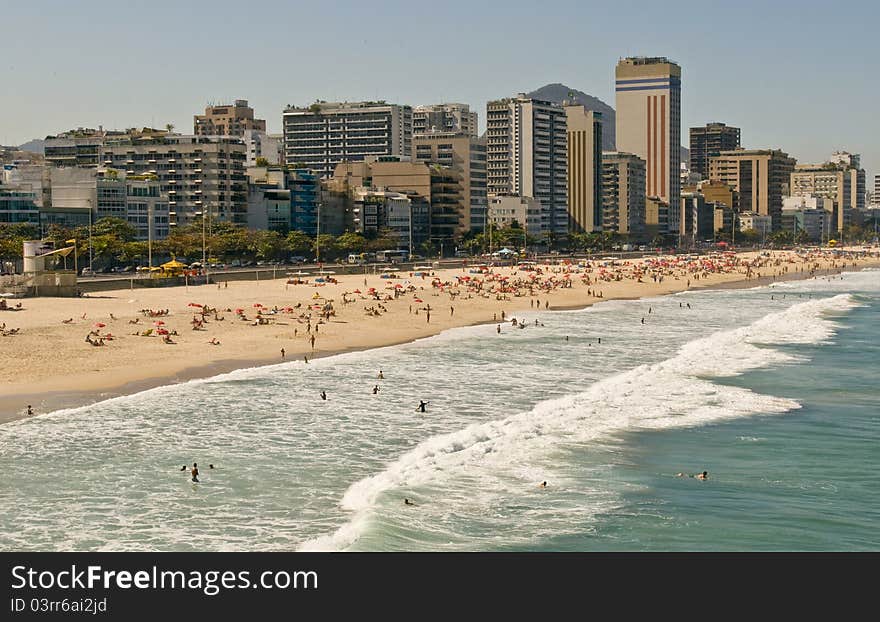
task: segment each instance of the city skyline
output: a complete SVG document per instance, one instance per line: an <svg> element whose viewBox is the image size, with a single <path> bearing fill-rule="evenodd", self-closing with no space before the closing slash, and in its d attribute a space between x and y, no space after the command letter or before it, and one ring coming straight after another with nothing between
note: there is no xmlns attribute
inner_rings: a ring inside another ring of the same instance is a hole
<svg viewBox="0 0 880 622"><path fill-rule="evenodd" d="M554 15L568 17L551 21L541 8L508 2L502 12L451 1L438 14L424 15L412 3L390 2L377 8L343 1L332 7L300 3L265 2L250 8L250 20L261 28L249 30L227 17L234 4L220 0L209 14L196 5L179 6L166 2L113 8L75 7L53 1L51 10L21 3L4 8L5 22L18 25L5 39L4 83L19 86L0 93L0 106L8 115L0 127L0 144L16 145L78 126L118 128L172 123L181 133L190 133L193 114L200 114L208 102L248 99L271 133L280 133L282 112L287 105L307 105L318 99L333 101L381 100L414 106L444 102L463 102L479 113L480 132L485 129L485 102L559 82L591 94L614 107L614 66L622 56L664 55L682 65L682 145L687 146L687 128L716 120L742 128L744 148L782 148L802 162L823 162L835 149L860 153L869 177L880 171L880 149L871 138L880 128L870 109L880 87L861 77L858 60L877 56L868 18L880 9L861 1L847 15L827 14L817 2L782 2L771 7L747 0L738 15L690 1L605 7L598 19L587 5L560 2ZM828 46L819 53L784 44L796 9L798 40L832 41L843 35L848 46ZM133 45L130 31L162 15L162 28L149 30L161 45L146 45L142 35ZM511 55L510 42L496 33L507 33L521 43ZM72 46L71 34L93 31L94 37L77 36ZM297 27L306 14L312 28ZM231 42L235 55L216 41ZM419 37L403 36L407 29L419 31ZM455 45L447 45L450 32L456 32ZM750 9L761 7L760 21ZM729 43L718 32L731 32ZM831 123L815 124L830 115Z"/></svg>

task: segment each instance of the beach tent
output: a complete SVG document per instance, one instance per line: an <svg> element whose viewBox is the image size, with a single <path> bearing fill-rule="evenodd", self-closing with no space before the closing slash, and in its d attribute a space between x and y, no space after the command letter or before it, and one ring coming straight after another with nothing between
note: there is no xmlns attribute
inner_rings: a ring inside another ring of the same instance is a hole
<svg viewBox="0 0 880 622"><path fill-rule="evenodd" d="M187 265L174 259L170 261L165 263L160 266L163 272L170 275L179 275L187 266Z"/></svg>

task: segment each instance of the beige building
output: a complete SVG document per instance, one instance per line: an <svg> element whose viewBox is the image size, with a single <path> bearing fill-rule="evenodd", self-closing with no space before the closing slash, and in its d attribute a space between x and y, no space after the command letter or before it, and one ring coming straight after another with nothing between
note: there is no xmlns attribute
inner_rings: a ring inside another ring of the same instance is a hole
<svg viewBox="0 0 880 622"><path fill-rule="evenodd" d="M652 240L656 237L666 235L670 232L669 215L669 204L658 197L645 197L645 236L648 240Z"/></svg>
<svg viewBox="0 0 880 622"><path fill-rule="evenodd" d="M567 166L569 228L570 232L601 232L603 223L602 186L603 173L602 164L602 113L589 111L583 105L566 105L565 110L567 117Z"/></svg>
<svg viewBox="0 0 880 622"><path fill-rule="evenodd" d="M508 195L494 195L490 198L488 209L489 219L495 229L509 227L514 221L524 228L527 234L531 236L538 236L541 232L541 207L539 202L533 198Z"/></svg>
<svg viewBox="0 0 880 622"><path fill-rule="evenodd" d="M230 105L210 105L206 107L204 115L194 115L194 134L206 136L233 136L242 137L246 130L266 131L266 120L254 119L254 109L248 106L248 100L236 100Z"/></svg>
<svg viewBox="0 0 880 622"><path fill-rule="evenodd" d="M383 161L369 160L362 162L344 162L337 165L333 175L335 188L344 187L351 189L362 187L417 195L427 199L430 205L430 240L437 244L447 244L455 237L461 218L462 201L461 176L454 170L434 164L406 161ZM452 250L451 244L445 247Z"/></svg>
<svg viewBox="0 0 880 622"><path fill-rule="evenodd" d="M658 198L670 206L669 215L670 230L675 231L679 230L681 136L680 117L681 69L679 65L664 57L630 57L619 60L616 69L616 146L618 150L635 154L646 161L646 195Z"/></svg>
<svg viewBox="0 0 880 622"><path fill-rule="evenodd" d="M737 150L721 151L719 156L710 158L710 179L724 183L733 188L738 194L737 210L743 212L752 212L771 217L774 231L781 227L782 198L789 194L790 176L797 161L781 150Z"/></svg>
<svg viewBox="0 0 880 622"><path fill-rule="evenodd" d="M413 162L434 163L451 169L460 176L461 192L461 200L458 209L459 219L456 229L456 236L470 230L483 231L486 226L487 210L486 169L486 140L459 133L447 132L431 132L413 135Z"/></svg>
<svg viewBox="0 0 880 622"><path fill-rule="evenodd" d="M645 215L645 161L633 154L617 152L606 152L602 154L603 168L602 187L603 195L603 230L623 234L638 239L644 235Z"/></svg>

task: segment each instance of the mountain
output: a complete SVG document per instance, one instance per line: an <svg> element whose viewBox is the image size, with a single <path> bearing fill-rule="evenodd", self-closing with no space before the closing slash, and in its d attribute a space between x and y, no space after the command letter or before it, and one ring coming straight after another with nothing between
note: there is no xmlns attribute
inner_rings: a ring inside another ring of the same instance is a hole
<svg viewBox="0 0 880 622"><path fill-rule="evenodd" d="M34 139L17 147L22 151L26 151L43 155L44 153L45 140L38 139Z"/></svg>
<svg viewBox="0 0 880 622"><path fill-rule="evenodd" d="M615 151L616 114L614 109L600 99L560 83L552 83L526 94L526 96L559 104L566 100L572 101L577 104L585 106L588 110L601 113L603 117L603 151ZM689 150L681 145L681 161L689 164Z"/></svg>
<svg viewBox="0 0 880 622"><path fill-rule="evenodd" d="M597 98L559 83L546 85L527 94L528 97L561 104L565 99L584 106L588 110L601 113L603 118L603 150L613 151L615 147L615 120L616 116L614 108Z"/></svg>

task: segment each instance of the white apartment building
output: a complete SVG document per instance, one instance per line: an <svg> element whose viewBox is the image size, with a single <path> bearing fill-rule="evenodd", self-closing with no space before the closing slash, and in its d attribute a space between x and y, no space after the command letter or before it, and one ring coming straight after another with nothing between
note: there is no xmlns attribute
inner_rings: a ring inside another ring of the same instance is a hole
<svg viewBox="0 0 880 622"><path fill-rule="evenodd" d="M476 111L470 111L469 104L455 103L445 103L441 104L418 106L413 109L413 134L416 135L435 132L448 132L470 136L476 138L478 134L478 120Z"/></svg>
<svg viewBox="0 0 880 622"><path fill-rule="evenodd" d="M288 107L283 113L284 157L287 164L302 164L316 172L322 178L332 178L336 165L342 162L357 162L371 156L377 157L386 156L410 157L412 149L413 115L411 106L378 102L318 102L306 108Z"/></svg>
<svg viewBox="0 0 880 622"><path fill-rule="evenodd" d="M487 104L487 192L491 195L515 195L537 199L542 207L542 233L563 236L568 234L567 139L567 116L564 108L549 102L530 99L521 93L518 97L492 101Z"/></svg>

